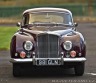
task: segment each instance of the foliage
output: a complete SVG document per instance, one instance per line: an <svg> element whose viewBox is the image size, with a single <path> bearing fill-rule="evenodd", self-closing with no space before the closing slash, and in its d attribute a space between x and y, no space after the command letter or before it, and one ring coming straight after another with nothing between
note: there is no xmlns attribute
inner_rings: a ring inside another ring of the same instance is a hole
<svg viewBox="0 0 96 83"><path fill-rule="evenodd" d="M0 6L12 6L10 7L15 6L27 6L31 5L44 4L60 4L73 3L82 3L80 4L85 3L89 2L87 1L89 0L0 0Z"/></svg>
<svg viewBox="0 0 96 83"><path fill-rule="evenodd" d="M10 26L12 27L2 26L0 26L0 50L8 50L10 47L10 42L13 35L17 30L19 28L15 27Z"/></svg>

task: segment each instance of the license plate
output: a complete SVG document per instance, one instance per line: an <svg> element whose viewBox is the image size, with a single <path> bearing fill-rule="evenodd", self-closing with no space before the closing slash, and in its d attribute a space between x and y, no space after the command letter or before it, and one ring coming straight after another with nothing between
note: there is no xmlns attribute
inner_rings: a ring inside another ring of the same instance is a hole
<svg viewBox="0 0 96 83"><path fill-rule="evenodd" d="M41 60L37 60L37 65L60 65L60 61L59 60L47 59L39 59Z"/></svg>

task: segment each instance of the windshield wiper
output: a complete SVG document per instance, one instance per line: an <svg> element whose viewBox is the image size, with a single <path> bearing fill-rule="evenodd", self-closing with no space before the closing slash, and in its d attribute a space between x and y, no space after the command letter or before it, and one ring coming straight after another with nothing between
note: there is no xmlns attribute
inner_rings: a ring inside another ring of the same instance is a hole
<svg viewBox="0 0 96 83"><path fill-rule="evenodd" d="M30 25L35 26L67 26L65 27L69 26L73 26L73 25L61 23L49 22L34 22Z"/></svg>
<svg viewBox="0 0 96 83"><path fill-rule="evenodd" d="M39 27L39 26L42 27L40 26L45 27L43 26L52 27L72 27L73 25L61 23L49 22L34 22L30 24L28 24L22 27L29 27L27 28L32 27L36 27L34 26Z"/></svg>

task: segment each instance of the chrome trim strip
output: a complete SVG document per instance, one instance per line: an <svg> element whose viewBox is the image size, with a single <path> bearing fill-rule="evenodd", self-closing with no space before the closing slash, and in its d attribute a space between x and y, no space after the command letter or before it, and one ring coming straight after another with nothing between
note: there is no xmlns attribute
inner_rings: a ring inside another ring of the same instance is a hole
<svg viewBox="0 0 96 83"><path fill-rule="evenodd" d="M17 59L11 58L10 61L12 63L24 63L36 61L42 59L50 59L54 60L52 59L57 60L61 60L62 61L63 60L65 62L82 62L86 61L86 58L84 57L80 58L62 58L64 59L60 58L36 58L32 59L34 58L22 59Z"/></svg>

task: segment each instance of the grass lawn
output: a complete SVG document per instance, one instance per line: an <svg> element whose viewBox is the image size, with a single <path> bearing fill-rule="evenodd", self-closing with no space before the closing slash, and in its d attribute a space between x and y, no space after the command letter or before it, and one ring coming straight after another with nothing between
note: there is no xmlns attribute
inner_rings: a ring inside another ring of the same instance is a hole
<svg viewBox="0 0 96 83"><path fill-rule="evenodd" d="M12 27L7 26L9 27L5 26L0 26L0 50L9 50L10 46L10 42L13 35L18 29L18 27L10 26Z"/></svg>

